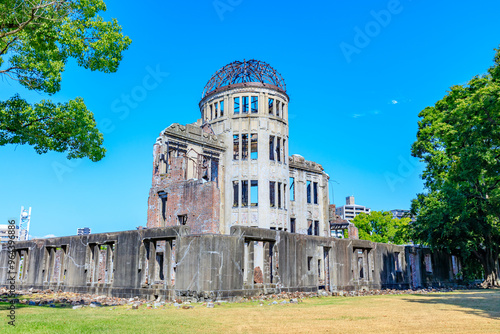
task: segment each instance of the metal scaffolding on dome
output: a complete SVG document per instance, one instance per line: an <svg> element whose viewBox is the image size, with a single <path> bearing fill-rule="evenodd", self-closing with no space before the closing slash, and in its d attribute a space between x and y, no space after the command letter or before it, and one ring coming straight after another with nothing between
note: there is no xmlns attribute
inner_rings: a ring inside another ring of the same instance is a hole
<svg viewBox="0 0 500 334"><path fill-rule="evenodd" d="M240 83L253 82L259 82L263 84L268 84L276 86L281 90L286 93L286 84L281 74L268 64L264 62L252 59L253 60L235 61L225 66L218 70L211 78L206 85L203 92L202 98L215 91L222 87Z"/></svg>

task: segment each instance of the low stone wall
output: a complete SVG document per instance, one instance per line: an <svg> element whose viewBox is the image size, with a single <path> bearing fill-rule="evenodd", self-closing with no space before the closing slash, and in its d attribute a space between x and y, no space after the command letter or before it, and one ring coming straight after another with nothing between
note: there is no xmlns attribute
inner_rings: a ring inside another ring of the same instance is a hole
<svg viewBox="0 0 500 334"><path fill-rule="evenodd" d="M457 280L459 261L444 253L432 253L427 249L375 243L367 241L310 236L257 228L231 227L231 235L191 235L187 225L167 228L157 228L82 236L63 237L16 242L13 250L4 245L0 254L0 285L9 286L14 278L16 289L50 289L58 291L100 294L117 297L129 297L178 299L229 299L239 296L250 296L288 291L348 291L393 288L404 289L414 287L443 286L454 285Z"/></svg>

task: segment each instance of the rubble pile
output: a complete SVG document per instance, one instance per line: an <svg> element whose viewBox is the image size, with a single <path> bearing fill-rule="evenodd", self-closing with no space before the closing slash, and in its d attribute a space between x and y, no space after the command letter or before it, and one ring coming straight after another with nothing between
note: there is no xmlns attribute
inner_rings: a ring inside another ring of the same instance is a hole
<svg viewBox="0 0 500 334"><path fill-rule="evenodd" d="M35 306L64 307L70 307L77 309L84 307L119 306L131 306L131 309L138 309L142 306L147 309L150 309L168 306L172 306L178 309L191 309L195 307L190 301L184 302L180 299L176 299L169 303L163 301L159 298L154 301L137 298L120 298L101 295L96 295L47 290L40 290L16 291L16 296L21 296L24 298L8 298L9 294L8 290L4 288L0 288L0 302L4 302L13 301L17 303ZM347 297L378 295L424 294L435 293L450 292L454 290L450 288L430 288L426 289L416 289L398 290L394 289L328 292L324 290L320 290L316 292L282 292L278 294L272 294L249 297L240 297L234 301L239 303L253 301L260 301L259 306L264 305L264 301L269 305L297 304L308 298L318 298L330 296ZM225 301L216 300L198 304L203 307L212 308L216 305L221 306Z"/></svg>

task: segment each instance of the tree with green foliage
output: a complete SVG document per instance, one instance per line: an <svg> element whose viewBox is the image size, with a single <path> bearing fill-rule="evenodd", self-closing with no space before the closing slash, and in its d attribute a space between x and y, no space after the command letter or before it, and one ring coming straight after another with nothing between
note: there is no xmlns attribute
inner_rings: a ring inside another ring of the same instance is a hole
<svg viewBox="0 0 500 334"><path fill-rule="evenodd" d="M58 1L40 0L6 0L0 2L0 78L13 80L30 90L34 90L52 95L60 90L61 75L69 58L74 58L78 65L86 69L108 73L116 71L122 58L122 52L128 48L131 40L122 34L121 29L116 20L105 21L97 13L107 10L105 4L102 0L62 0ZM66 152L69 159L87 157L93 161L98 161L104 157L103 137L97 128L93 113L88 110L83 100L79 98L63 103L54 103L47 99L31 105L17 94L6 101L0 101L0 146L10 144L31 144L39 154L49 151Z"/></svg>
<svg viewBox="0 0 500 334"><path fill-rule="evenodd" d="M464 262L471 261L473 256L480 261L484 271L484 286L500 286L499 274L500 232L500 49L498 49L492 66L485 75L473 77L467 84L452 86L446 96L432 107L425 108L420 114L419 128L416 141L412 147L412 155L419 158L427 165L422 176L426 190L424 194L419 194L412 204L412 212L417 218L412 234L414 240L435 248L461 251Z"/></svg>
<svg viewBox="0 0 500 334"><path fill-rule="evenodd" d="M409 226L411 219L406 217L399 219L393 217L391 212L377 211L373 211L369 214L363 213L358 214L351 222L358 228L359 238L363 240L367 240L375 242L398 244L405 244L410 242L409 233Z"/></svg>

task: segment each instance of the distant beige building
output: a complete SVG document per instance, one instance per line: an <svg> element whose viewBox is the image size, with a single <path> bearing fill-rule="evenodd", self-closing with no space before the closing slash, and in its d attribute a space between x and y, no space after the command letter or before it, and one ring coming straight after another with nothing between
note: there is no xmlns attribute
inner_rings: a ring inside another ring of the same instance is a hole
<svg viewBox="0 0 500 334"><path fill-rule="evenodd" d="M353 195L346 197L346 205L336 208L336 214L340 216L341 218L346 220L350 222L359 214L362 213L370 214L371 210L363 205L355 204L355 199Z"/></svg>

